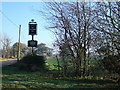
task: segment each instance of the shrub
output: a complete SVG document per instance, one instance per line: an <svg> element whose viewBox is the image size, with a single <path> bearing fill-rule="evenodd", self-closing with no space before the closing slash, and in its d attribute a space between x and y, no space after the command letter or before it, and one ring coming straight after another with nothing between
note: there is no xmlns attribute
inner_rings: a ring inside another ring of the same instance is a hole
<svg viewBox="0 0 120 90"><path fill-rule="evenodd" d="M105 57L101 60L104 67L106 69L110 72L119 74L120 76L120 56L118 55L110 55L106 57Z"/></svg>
<svg viewBox="0 0 120 90"><path fill-rule="evenodd" d="M19 64L19 68L23 70L32 71L45 71L47 69L45 63L45 58L42 56L32 55L28 55L24 57L20 60Z"/></svg>

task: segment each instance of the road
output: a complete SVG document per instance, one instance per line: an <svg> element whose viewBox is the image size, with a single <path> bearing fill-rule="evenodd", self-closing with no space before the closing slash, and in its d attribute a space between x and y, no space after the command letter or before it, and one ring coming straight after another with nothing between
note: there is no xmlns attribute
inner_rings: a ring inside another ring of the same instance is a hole
<svg viewBox="0 0 120 90"><path fill-rule="evenodd" d="M17 62L17 60L10 60L6 61L0 61L0 67L7 66L5 65L10 65Z"/></svg>

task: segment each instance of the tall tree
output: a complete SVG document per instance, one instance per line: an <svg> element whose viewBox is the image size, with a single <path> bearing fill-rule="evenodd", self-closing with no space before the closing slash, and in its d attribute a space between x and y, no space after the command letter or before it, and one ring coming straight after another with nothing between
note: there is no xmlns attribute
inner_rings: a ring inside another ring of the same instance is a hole
<svg viewBox="0 0 120 90"><path fill-rule="evenodd" d="M101 51L104 46L105 49L103 49L107 52L104 54L105 56L108 55L113 55L120 54L120 48L119 50L120 46L120 22L119 24L120 18L120 2L103 2L101 3L97 3L96 6L96 23L93 27L96 31L97 29L97 33L99 37L99 40L96 40L97 46L99 45L99 48L97 47L100 51L101 48ZM105 50L106 48L108 50ZM99 35L98 33L99 31ZM99 43L101 44L98 44Z"/></svg>
<svg viewBox="0 0 120 90"><path fill-rule="evenodd" d="M119 21L120 13L119 15L120 10L119 5L120 7L120 2L101 2L91 3L93 4L86 2L51 2L47 3L47 9L49 9L49 11L43 13L47 16L47 19L50 23L50 27L52 31L56 36L57 40L56 39L56 44L59 48L60 47L61 52L64 53L62 56L65 62L66 60L67 55L65 54L69 51L69 56L71 56L70 58L74 64L74 70L76 74L77 75L82 76L80 75L85 75L88 68L88 65L90 65L89 60L91 52L92 52L97 55L100 55L100 53L103 55L101 56L115 55L119 54L120 50L120 38ZM63 47L66 47L67 51L67 52L65 50ZM104 51L104 55L103 53Z"/></svg>
<svg viewBox="0 0 120 90"><path fill-rule="evenodd" d="M25 44L21 43L20 44L20 57L22 57L26 54L26 50L27 48ZM14 43L12 47L13 55L13 56L17 58L18 52L18 42Z"/></svg>
<svg viewBox="0 0 120 90"><path fill-rule="evenodd" d="M82 70L84 75L86 71L86 58L87 50L88 45L87 44L89 38L89 43L90 41L89 37L91 36L91 32L88 36L88 32L90 32L90 29L92 22L94 19L94 17L92 15L94 14L91 8L90 7L89 3L83 2L53 2L51 3L47 3L50 10L49 15L48 13L47 19L51 22L50 27L55 34L56 34L57 40L57 44L59 47L66 46L69 50L71 57L72 55L71 60L74 60L74 66L75 64L74 70L76 71L76 75L82 75ZM89 44L90 47L90 43ZM61 50L63 50L62 48Z"/></svg>
<svg viewBox="0 0 120 90"><path fill-rule="evenodd" d="M97 34L96 43L94 43L98 53L102 58L101 62L103 63L104 68L111 72L115 72L119 74L120 67L119 69L120 64L119 61L120 63L119 57L120 59L120 2L102 2L100 3L96 3L96 23L93 27L97 32Z"/></svg>

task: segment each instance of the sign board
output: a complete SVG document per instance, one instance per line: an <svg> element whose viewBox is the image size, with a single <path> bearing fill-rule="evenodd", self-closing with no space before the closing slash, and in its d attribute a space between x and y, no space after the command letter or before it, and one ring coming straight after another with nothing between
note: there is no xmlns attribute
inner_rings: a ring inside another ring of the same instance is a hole
<svg viewBox="0 0 120 90"><path fill-rule="evenodd" d="M37 26L36 22L32 23L29 23L29 35L37 35Z"/></svg>
<svg viewBox="0 0 120 90"><path fill-rule="evenodd" d="M28 43L28 47L37 47L37 41L35 40L29 40Z"/></svg>

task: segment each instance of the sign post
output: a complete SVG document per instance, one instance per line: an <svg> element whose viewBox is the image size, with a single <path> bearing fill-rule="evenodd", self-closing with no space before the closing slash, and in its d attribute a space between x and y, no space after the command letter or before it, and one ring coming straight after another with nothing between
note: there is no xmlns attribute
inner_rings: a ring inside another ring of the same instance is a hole
<svg viewBox="0 0 120 90"><path fill-rule="evenodd" d="M32 35L32 40L29 40L28 43L28 47L32 47L32 55L33 53L33 47L37 47L37 42L38 41L34 40L34 35L37 35L37 23L33 21L35 20L33 18L30 23L29 21L29 35Z"/></svg>

